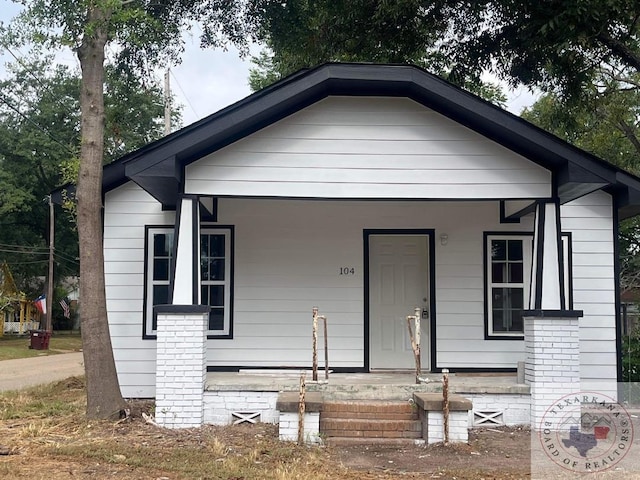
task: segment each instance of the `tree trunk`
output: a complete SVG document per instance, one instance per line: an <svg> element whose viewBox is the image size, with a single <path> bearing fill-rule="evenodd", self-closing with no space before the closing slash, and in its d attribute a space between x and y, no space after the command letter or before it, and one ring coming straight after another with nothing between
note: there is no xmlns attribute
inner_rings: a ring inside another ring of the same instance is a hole
<svg viewBox="0 0 640 480"><path fill-rule="evenodd" d="M77 216L79 239L80 267L80 291L82 306L81 326L87 389L87 418L117 418L125 405L118 382L110 337L106 307L102 231L102 171L104 144L104 54L107 37L106 23L109 13L92 5L88 12L89 28L81 46L77 51L82 71L81 90L81 147L79 176L77 186Z"/></svg>

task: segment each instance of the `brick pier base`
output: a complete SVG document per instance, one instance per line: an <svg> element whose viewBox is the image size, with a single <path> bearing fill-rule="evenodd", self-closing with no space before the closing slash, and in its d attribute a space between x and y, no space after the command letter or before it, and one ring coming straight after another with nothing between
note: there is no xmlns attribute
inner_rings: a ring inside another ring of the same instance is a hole
<svg viewBox="0 0 640 480"><path fill-rule="evenodd" d="M525 383L530 386L531 396L531 428L535 430L543 429L541 424L546 411L563 396L580 391L580 359L578 318L583 312L567 312L563 315L551 315L542 310L538 316L524 316L525 356Z"/></svg>
<svg viewBox="0 0 640 480"><path fill-rule="evenodd" d="M208 323L209 306L192 306L166 305L156 307L157 319L156 390L156 421L159 425L170 428L186 428L202 426L204 417L203 396L206 378L206 334Z"/></svg>

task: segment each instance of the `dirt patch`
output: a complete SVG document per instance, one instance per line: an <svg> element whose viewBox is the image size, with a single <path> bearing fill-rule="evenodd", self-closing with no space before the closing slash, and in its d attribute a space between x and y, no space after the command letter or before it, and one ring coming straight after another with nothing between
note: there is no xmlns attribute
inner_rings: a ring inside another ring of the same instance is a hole
<svg viewBox="0 0 640 480"><path fill-rule="evenodd" d="M527 478L530 473L530 432L528 428L503 428L480 429L471 431L469 444L451 444L447 446L440 444L394 448L371 446L345 447L331 450L333 454L348 468L397 474L428 474L423 478L455 478L462 479L497 478L504 479Z"/></svg>

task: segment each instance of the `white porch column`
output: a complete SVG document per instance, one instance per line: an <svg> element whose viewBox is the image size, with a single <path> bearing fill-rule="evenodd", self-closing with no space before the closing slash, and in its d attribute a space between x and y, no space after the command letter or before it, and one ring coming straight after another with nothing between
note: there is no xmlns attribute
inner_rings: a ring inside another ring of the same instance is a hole
<svg viewBox="0 0 640 480"><path fill-rule="evenodd" d="M578 318L582 316L582 311L568 310L567 299L564 289L564 263L562 249L560 212L559 201L537 203L535 214L533 255L529 309L523 312L524 322L525 357L525 383L530 385L531 393L531 429L540 429L545 412L563 396L580 391L580 366L579 325Z"/></svg>
<svg viewBox="0 0 640 480"><path fill-rule="evenodd" d="M210 306L184 305L163 305L154 307L157 315L156 392L156 420L159 425L170 428L188 428L203 425L204 407L203 399L206 377L206 336Z"/></svg>
<svg viewBox="0 0 640 480"><path fill-rule="evenodd" d="M559 202L538 202L535 212L533 253L531 287L529 306L530 310L562 310L567 308L564 287L564 276L560 214Z"/></svg>
<svg viewBox="0 0 640 480"><path fill-rule="evenodd" d="M204 406L203 399L206 377L206 336L210 306L200 306L200 234L199 201L196 196L183 196L179 201L176 214L176 232L175 236L173 274L171 279L170 296L171 305L161 305L154 307L157 315L156 392L156 420L158 424L170 428L188 428L202 425L204 417Z"/></svg>
<svg viewBox="0 0 640 480"><path fill-rule="evenodd" d="M172 303L176 305L200 305L200 299L200 210L200 204L197 196L183 196L179 202L176 214L176 237L175 266L172 281Z"/></svg>

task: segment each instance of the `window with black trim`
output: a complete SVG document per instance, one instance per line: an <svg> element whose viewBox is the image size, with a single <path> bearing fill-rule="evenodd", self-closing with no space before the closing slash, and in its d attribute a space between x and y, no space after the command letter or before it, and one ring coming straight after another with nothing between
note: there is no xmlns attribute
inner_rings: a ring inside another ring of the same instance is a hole
<svg viewBox="0 0 640 480"><path fill-rule="evenodd" d="M157 319L153 312L153 306L158 305L167 304L169 300L171 261L173 253L173 243L174 235L173 228L149 228L147 233L146 264L147 268L146 277L146 291L145 300L146 304L145 313L145 331L146 335L154 335L157 327Z"/></svg>
<svg viewBox="0 0 640 480"><path fill-rule="evenodd" d="M232 338L232 313L231 309L233 270L232 256L233 238L231 227L219 228L206 227L201 229L200 242L201 296L201 304L211 306L209 321L208 338ZM172 263L174 231L171 227L149 227L147 231L146 258L144 338L155 338L157 323L153 310L154 305L168 304Z"/></svg>
<svg viewBox="0 0 640 480"><path fill-rule="evenodd" d="M486 269L487 301L487 332L488 336L523 337L523 324L522 311L528 306L532 249L532 235L486 235L487 248Z"/></svg>
<svg viewBox="0 0 640 480"><path fill-rule="evenodd" d="M210 305L211 309L209 316L209 335L216 335L226 336L230 334L231 266L231 230L207 229L201 231L200 257L201 263L201 304Z"/></svg>
<svg viewBox="0 0 640 480"><path fill-rule="evenodd" d="M486 248L485 269L486 300L485 327L487 338L506 339L514 339L523 338L523 326L522 311L528 309L529 303L531 271L533 252L533 235L522 233L493 233L485 235ZM562 243L564 266L564 286L567 302L566 308L572 309L571 234L562 233Z"/></svg>

